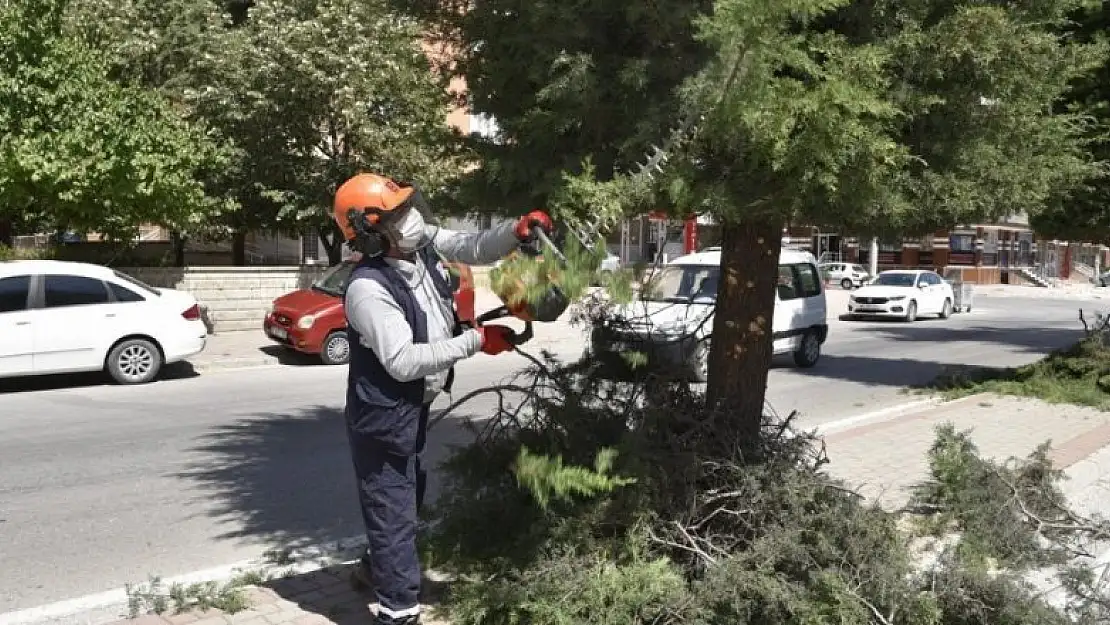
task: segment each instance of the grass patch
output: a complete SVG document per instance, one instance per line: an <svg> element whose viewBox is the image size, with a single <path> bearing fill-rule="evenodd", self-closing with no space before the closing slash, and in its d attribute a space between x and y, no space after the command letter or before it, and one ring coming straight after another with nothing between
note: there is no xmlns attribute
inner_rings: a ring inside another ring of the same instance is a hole
<svg viewBox="0 0 1110 625"><path fill-rule="evenodd" d="M246 587L262 585L267 580L266 576L254 571L245 571L223 583L211 582L188 584L173 583L167 587L159 577L152 577L147 583L135 585L127 585L126 590L128 601L129 618L134 618L146 614L179 614L194 610L218 609L228 614L233 614L250 608L249 602L244 591Z"/></svg>
<svg viewBox="0 0 1110 625"><path fill-rule="evenodd" d="M1094 407L1103 410L1110 410L1110 348L1100 332L1087 337L1069 348L1056 351L1040 361L1016 368L959 368L946 370L922 390L942 393L946 398L953 399L980 393L992 393L1036 398L1052 403L1063 403Z"/></svg>

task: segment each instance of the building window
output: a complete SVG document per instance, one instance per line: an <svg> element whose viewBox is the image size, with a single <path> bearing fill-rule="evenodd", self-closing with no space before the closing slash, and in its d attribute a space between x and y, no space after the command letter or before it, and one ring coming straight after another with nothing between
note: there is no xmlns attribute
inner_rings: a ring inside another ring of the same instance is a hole
<svg viewBox="0 0 1110 625"><path fill-rule="evenodd" d="M821 283L819 274L814 266L807 263L801 264L780 265L777 286L777 291L780 302L800 298L814 297L821 293Z"/></svg>
<svg viewBox="0 0 1110 625"><path fill-rule="evenodd" d="M880 252L901 252L903 248L902 241L880 240L878 247Z"/></svg>
<svg viewBox="0 0 1110 625"><path fill-rule="evenodd" d="M975 236L971 234L952 234L950 237L950 249L954 252L964 252L973 253L975 250Z"/></svg>

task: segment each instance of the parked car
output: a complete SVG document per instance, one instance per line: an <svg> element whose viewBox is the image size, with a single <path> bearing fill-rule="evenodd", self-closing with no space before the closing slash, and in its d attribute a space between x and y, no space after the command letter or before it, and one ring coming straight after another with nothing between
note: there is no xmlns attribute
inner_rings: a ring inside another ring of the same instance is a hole
<svg viewBox="0 0 1110 625"><path fill-rule="evenodd" d="M854 317L895 317L911 322L926 314L935 314L944 320L951 315L955 298L951 284L932 270L893 270L882 272L872 281L849 296L848 313Z"/></svg>
<svg viewBox="0 0 1110 625"><path fill-rule="evenodd" d="M616 362L621 353L638 352L647 354L649 367L652 363L681 366L694 381L703 382L707 380L709 344L720 274L720 248L677 258L659 269L641 291L640 299L617 309L614 322L594 329L591 338L591 352L603 361ZM817 363L828 334L826 297L816 262L811 253L795 250L782 250L779 257L778 284L772 327L774 354L792 354L799 367L812 367Z"/></svg>
<svg viewBox="0 0 1110 625"><path fill-rule="evenodd" d="M154 288L124 273L99 265L63 261L21 260L0 262L0 377L100 371L105 371L119 384L141 384L154 380L165 365L184 360L204 350L208 333L197 301L190 293L170 289Z"/></svg>
<svg viewBox="0 0 1110 625"><path fill-rule="evenodd" d="M270 310L263 319L263 330L269 338L280 345L301 353L318 356L325 365L341 365L349 362L350 350L342 298L346 283L360 258L354 256L330 268L307 289L299 289L275 299ZM458 274L452 278L456 308L462 317L473 316L474 304L473 274L468 266L454 263L446 265Z"/></svg>
<svg viewBox="0 0 1110 625"><path fill-rule="evenodd" d="M612 252L608 252L606 256L600 263L596 276L595 284L602 285L607 284L608 279L614 274L619 271L621 266L620 257Z"/></svg>
<svg viewBox="0 0 1110 625"><path fill-rule="evenodd" d="M839 284L843 289L850 289L862 286L871 279L869 272L860 265L848 263L838 263L828 263L822 264L820 268L828 277L831 282Z"/></svg>

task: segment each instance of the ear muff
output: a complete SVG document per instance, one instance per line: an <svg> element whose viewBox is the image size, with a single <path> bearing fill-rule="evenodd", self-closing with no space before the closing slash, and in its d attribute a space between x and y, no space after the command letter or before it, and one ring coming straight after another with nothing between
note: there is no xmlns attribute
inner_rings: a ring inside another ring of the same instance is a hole
<svg viewBox="0 0 1110 625"><path fill-rule="evenodd" d="M350 209L346 215L356 236L349 243L353 250L367 257L375 257L386 253L390 245L388 238L374 226L374 221L378 220L379 216L375 214L368 216L365 211Z"/></svg>

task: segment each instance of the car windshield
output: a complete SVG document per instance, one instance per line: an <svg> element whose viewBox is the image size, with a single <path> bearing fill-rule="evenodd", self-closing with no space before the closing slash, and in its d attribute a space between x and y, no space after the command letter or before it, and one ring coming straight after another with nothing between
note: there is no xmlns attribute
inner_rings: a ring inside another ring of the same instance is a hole
<svg viewBox="0 0 1110 625"><path fill-rule="evenodd" d="M113 271L115 276L120 279L157 296L162 294L155 288L133 277L118 271Z"/></svg>
<svg viewBox="0 0 1110 625"><path fill-rule="evenodd" d="M908 273L880 273L871 284L882 286L911 287L915 284L916 274Z"/></svg>
<svg viewBox="0 0 1110 625"><path fill-rule="evenodd" d="M313 283L312 289L331 295L338 297L342 296L347 281L356 263L349 261L344 261L326 270L324 274Z"/></svg>
<svg viewBox="0 0 1110 625"><path fill-rule="evenodd" d="M719 267L707 265L669 265L660 269L644 287L641 298L646 301L680 302L701 301L714 302L716 298L720 271Z"/></svg>

